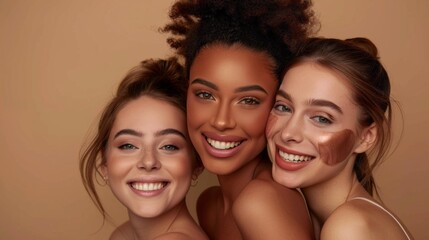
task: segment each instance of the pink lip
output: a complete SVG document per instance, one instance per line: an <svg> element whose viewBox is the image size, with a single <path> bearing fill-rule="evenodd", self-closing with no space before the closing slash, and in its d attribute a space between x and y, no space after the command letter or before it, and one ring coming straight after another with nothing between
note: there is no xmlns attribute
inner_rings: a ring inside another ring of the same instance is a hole
<svg viewBox="0 0 429 240"><path fill-rule="evenodd" d="M300 162L290 162L283 160L283 158L279 155L279 151L280 149L283 153L284 152L296 155L307 155L296 151L289 150L282 147L276 145L275 163L278 166L284 170L289 171L296 171L303 168L308 165L312 161Z"/></svg>
<svg viewBox="0 0 429 240"><path fill-rule="evenodd" d="M241 142L245 140L246 139L238 136L228 135L222 135L212 132L203 132L202 135L206 137L210 138L217 141L230 142Z"/></svg>
<svg viewBox="0 0 429 240"><path fill-rule="evenodd" d="M245 139L237 136L224 136L213 133L205 133L201 135L202 139L203 145L207 153L216 158L229 158L237 154L244 145L245 143ZM207 141L207 137L217 141L228 142L241 142L241 144L240 145L230 149L221 150L223 149L217 149L210 145Z"/></svg>

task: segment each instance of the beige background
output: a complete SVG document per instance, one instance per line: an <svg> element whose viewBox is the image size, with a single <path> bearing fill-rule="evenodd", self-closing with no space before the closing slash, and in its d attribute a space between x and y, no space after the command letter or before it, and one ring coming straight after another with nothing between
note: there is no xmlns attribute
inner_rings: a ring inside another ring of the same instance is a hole
<svg viewBox="0 0 429 240"><path fill-rule="evenodd" d="M94 126L102 108L127 70L142 59L150 57L163 57L169 54L164 35L157 32L157 28L166 22L168 9L172 1L138 0L121 1L55 0L0 0L0 151L1 155L0 182L0 239L106 239L114 227L126 219L125 209L118 203L106 188L102 188L102 197L114 221L103 225L101 217L85 192L78 171L78 153ZM355 1L333 0L315 0L315 10L322 23L320 35L341 38L356 36L369 37L378 45L382 60L391 76L394 97L401 103L404 115L404 122L396 121L395 130L398 134L403 127L403 134L399 147L376 173L382 196L385 202L405 223L417 239L429 239L427 228L429 195L427 182L429 146L426 138L429 132L428 86L426 73L428 69L429 44L429 2L424 0L363 0ZM217 181L208 174L203 174L197 187L192 189L188 201L192 209L196 197L203 188Z"/></svg>

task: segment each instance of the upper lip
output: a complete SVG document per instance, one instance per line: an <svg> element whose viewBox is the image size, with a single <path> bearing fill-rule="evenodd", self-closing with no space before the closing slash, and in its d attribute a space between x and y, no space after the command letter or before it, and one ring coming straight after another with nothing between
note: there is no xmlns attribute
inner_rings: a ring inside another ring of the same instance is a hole
<svg viewBox="0 0 429 240"><path fill-rule="evenodd" d="M222 135L212 132L203 132L202 134L205 138L209 138L215 140L215 141L228 142L241 142L245 140L245 138L239 136L229 135Z"/></svg>
<svg viewBox="0 0 429 240"><path fill-rule="evenodd" d="M280 151L288 154L299 155L305 156L309 156L313 158L315 157L312 155L311 155L304 153L293 150L277 145L276 144L276 148Z"/></svg>

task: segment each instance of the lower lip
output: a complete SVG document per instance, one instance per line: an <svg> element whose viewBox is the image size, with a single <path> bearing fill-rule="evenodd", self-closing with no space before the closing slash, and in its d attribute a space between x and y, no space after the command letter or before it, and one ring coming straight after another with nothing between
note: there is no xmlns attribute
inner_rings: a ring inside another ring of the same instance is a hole
<svg viewBox="0 0 429 240"><path fill-rule="evenodd" d="M153 197L161 194L169 185L169 183L162 188L157 190L148 191L140 190L133 188L129 183L129 186L133 192L140 196L147 197Z"/></svg>
<svg viewBox="0 0 429 240"><path fill-rule="evenodd" d="M277 166L278 166L282 169L288 171L296 171L303 168L308 165L311 161L301 162L294 162L286 161L283 159L282 159L277 150L277 152L275 158L275 162Z"/></svg>
<svg viewBox="0 0 429 240"><path fill-rule="evenodd" d="M208 143L206 138L203 136L202 135L202 140L204 147L209 154L214 157L219 158L229 158L233 156L238 152L239 152L242 147L244 143L243 141L240 145L233 148L227 149L217 149L212 146Z"/></svg>

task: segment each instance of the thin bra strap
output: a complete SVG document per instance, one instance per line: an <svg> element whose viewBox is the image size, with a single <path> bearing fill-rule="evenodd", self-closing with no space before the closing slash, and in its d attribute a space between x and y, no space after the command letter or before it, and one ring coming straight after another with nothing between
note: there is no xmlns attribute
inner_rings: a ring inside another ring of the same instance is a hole
<svg viewBox="0 0 429 240"><path fill-rule="evenodd" d="M391 216L398 224L405 234L407 238L407 239L411 240L411 239L407 232L397 218L391 213L382 206L376 202L366 198L362 197L355 197L349 200L354 200L356 199L365 201L370 203L378 207Z"/></svg>

